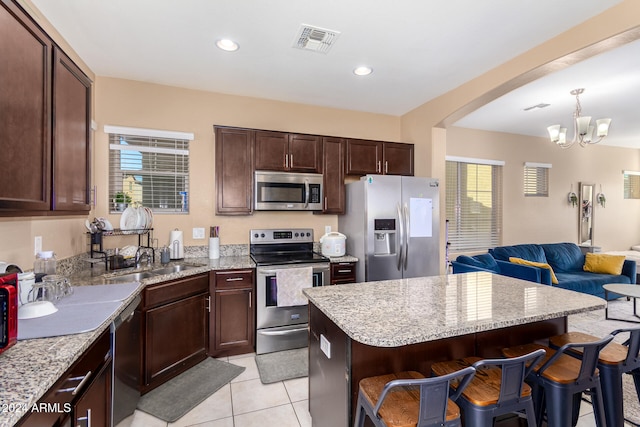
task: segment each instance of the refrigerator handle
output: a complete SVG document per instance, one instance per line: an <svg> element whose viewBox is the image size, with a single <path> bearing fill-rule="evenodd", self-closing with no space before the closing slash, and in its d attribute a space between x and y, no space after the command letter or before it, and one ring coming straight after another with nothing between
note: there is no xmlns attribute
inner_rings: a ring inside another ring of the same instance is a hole
<svg viewBox="0 0 640 427"><path fill-rule="evenodd" d="M404 262L404 270L406 270L408 265L409 253L409 246L410 226L409 209L407 203L405 203L404 208L404 214L405 232L406 234L404 238L405 239Z"/></svg>
<svg viewBox="0 0 640 427"><path fill-rule="evenodd" d="M399 202L397 205L398 222L397 245L398 249L397 254L397 268L399 271L402 269L403 259L403 252L404 246L403 242L404 238L404 227L402 209Z"/></svg>

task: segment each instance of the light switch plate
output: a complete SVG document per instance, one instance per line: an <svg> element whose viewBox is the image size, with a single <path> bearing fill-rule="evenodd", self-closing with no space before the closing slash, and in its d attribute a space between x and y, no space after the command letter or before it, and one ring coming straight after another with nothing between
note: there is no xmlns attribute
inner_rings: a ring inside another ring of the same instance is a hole
<svg viewBox="0 0 640 427"><path fill-rule="evenodd" d="M193 228L193 239L204 239L205 237L205 229L203 228Z"/></svg>

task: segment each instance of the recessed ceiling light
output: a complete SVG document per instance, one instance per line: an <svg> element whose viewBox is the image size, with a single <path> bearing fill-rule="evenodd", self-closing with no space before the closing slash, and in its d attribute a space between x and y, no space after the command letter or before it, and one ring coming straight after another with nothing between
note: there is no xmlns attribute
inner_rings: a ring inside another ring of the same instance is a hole
<svg viewBox="0 0 640 427"><path fill-rule="evenodd" d="M360 66L356 68L353 71L354 74L360 76L365 76L371 74L373 70L371 67L365 66Z"/></svg>
<svg viewBox="0 0 640 427"><path fill-rule="evenodd" d="M227 39L221 39L217 41L216 42L216 46L222 50L231 52L235 51L239 49L239 45L235 42L233 40Z"/></svg>

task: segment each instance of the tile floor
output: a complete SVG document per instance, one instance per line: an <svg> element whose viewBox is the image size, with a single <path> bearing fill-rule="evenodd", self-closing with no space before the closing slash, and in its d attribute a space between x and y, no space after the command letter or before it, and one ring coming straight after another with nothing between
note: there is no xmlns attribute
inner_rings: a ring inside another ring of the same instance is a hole
<svg viewBox="0 0 640 427"><path fill-rule="evenodd" d="M308 378L300 378L267 385L261 383L253 354L220 359L246 368L244 372L207 399L175 423L167 423L138 410L134 415L122 421L117 427L185 427L189 426L212 427L312 427L311 419L308 409ZM596 427L591 405L583 402L577 427ZM634 426L626 423L625 426Z"/></svg>
<svg viewBox="0 0 640 427"><path fill-rule="evenodd" d="M302 378L289 380L267 385L261 383L255 361L255 355L251 354L220 359L246 368L244 372L211 396L175 423L167 423L138 410L133 415L119 423L117 427L185 427L189 426L210 427L276 427L311 427L311 419L308 409L308 378Z"/></svg>

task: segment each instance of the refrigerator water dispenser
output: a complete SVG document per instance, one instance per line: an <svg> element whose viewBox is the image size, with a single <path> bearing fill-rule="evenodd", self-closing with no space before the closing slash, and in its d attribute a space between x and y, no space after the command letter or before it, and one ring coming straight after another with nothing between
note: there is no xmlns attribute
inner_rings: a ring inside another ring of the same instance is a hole
<svg viewBox="0 0 640 427"><path fill-rule="evenodd" d="M395 219L374 219L374 255L396 255L396 230Z"/></svg>

